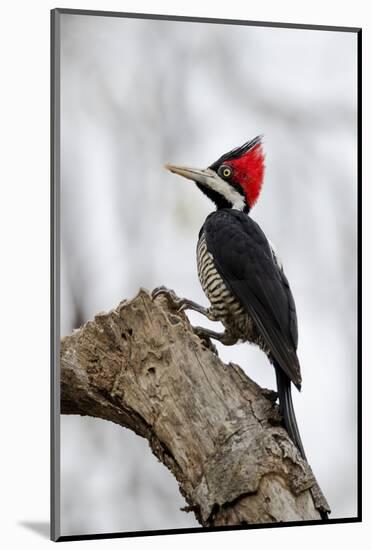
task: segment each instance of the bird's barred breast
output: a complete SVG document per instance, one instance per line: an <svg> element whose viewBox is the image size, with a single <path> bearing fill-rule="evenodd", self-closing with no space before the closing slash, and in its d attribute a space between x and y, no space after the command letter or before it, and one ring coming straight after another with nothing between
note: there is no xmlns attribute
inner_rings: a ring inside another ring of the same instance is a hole
<svg viewBox="0 0 371 550"><path fill-rule="evenodd" d="M198 275L201 285L211 304L213 313L217 319L225 323L225 319L233 317L235 323L240 319L242 325L245 325L246 319L246 313L240 303L231 293L227 288L215 267L212 255L208 252L207 248L205 235L203 233L198 241L197 250L197 259Z"/></svg>
<svg viewBox="0 0 371 550"><path fill-rule="evenodd" d="M212 254L208 251L205 234L202 233L198 242L197 249L197 259L198 275L201 285L211 304L211 311L215 319L222 322L226 330L238 340L244 342L248 341L259 346L265 353L269 354L269 349L259 333L254 321L248 314L239 301L229 290L226 286L222 278L217 271Z"/></svg>

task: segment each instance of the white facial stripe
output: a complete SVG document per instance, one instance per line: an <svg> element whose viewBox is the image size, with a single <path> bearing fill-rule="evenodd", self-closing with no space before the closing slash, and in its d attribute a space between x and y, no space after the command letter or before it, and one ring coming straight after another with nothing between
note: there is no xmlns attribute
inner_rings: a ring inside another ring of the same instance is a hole
<svg viewBox="0 0 371 550"><path fill-rule="evenodd" d="M206 178L205 183L207 185L225 198L232 206L232 208L239 210L243 210L245 206L245 201L243 196L235 189L229 184L221 178L215 172L215 176L210 180Z"/></svg>

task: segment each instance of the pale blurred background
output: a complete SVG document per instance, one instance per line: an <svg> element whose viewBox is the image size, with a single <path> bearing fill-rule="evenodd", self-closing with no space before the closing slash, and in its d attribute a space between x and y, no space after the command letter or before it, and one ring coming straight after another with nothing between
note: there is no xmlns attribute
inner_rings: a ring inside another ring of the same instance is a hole
<svg viewBox="0 0 371 550"><path fill-rule="evenodd" d="M299 353L303 377L303 390L294 394L297 416L309 461L332 508L332 518L355 516L356 511L356 384L356 35L352 33L144 20L62 14L61 37L61 237L62 241L61 284L61 331L64 336L99 312L115 307L123 298L132 298L141 286L150 289L162 284L176 290L177 294L207 304L197 278L195 248L199 229L213 206L192 183L164 171L165 161L206 167L224 152L262 133L266 155L266 177L260 200L251 214L279 250L297 305L299 325ZM61 424L61 523L62 535L199 526L191 515L179 510L185 503L171 474L153 456L146 441L112 423L90 418L62 416ZM217 344L222 360L238 362L254 380L266 387L275 388L274 372L262 352L246 344L229 348ZM212 325L196 314L188 314L194 324Z"/></svg>

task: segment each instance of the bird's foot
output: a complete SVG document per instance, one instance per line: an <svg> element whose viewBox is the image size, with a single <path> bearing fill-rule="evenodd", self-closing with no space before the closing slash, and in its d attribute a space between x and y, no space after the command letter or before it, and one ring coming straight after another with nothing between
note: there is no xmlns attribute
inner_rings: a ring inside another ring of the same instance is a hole
<svg viewBox="0 0 371 550"><path fill-rule="evenodd" d="M214 343L212 342L211 337L208 330L201 327L193 327L193 330L196 335L200 338L205 347L209 349L217 356L218 356L218 351Z"/></svg>
<svg viewBox="0 0 371 550"><path fill-rule="evenodd" d="M172 289L168 289L167 287L163 286L159 286L154 289L151 294L153 300L154 299L155 299L159 296L164 296L167 300L172 308L178 310L179 306L179 298Z"/></svg>
<svg viewBox="0 0 371 550"><path fill-rule="evenodd" d="M163 286L155 288L152 292L152 298L154 299L161 295L166 297L170 306L178 312L183 311L190 309L196 311L204 316L209 317L209 313L207 309L200 305L192 301L185 298L180 298L176 295L174 291Z"/></svg>
<svg viewBox="0 0 371 550"><path fill-rule="evenodd" d="M160 286L155 288L152 292L152 298L155 299L159 296L162 296L166 298L169 306L173 309L177 311L183 311L184 300L178 297L174 291L164 286Z"/></svg>
<svg viewBox="0 0 371 550"><path fill-rule="evenodd" d="M184 298L179 298L173 290L163 286L159 286L154 289L151 294L153 299L162 296L166 298L170 307L178 312L190 309L197 311L207 317L209 317L207 309L192 301ZM193 327L194 332L202 341L204 345L214 353L218 355L217 349L215 345L211 340L211 338L220 339L223 335L220 334L202 327Z"/></svg>

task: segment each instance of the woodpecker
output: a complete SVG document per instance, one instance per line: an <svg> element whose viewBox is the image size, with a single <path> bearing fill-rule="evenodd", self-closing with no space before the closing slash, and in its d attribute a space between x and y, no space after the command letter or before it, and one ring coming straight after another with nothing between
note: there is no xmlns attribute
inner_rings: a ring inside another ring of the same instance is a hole
<svg viewBox="0 0 371 550"><path fill-rule="evenodd" d="M216 210L208 215L200 231L197 246L197 266L200 283L211 305L208 309L184 298L178 302L179 310L191 309L197 311L213 321L221 321L225 329L222 334L203 328L198 328L198 333L207 338L217 339L225 345L232 345L238 342L248 342L259 346L265 353L275 369L280 410L287 432L304 459L306 458L294 411L291 393L291 383L300 390L302 381L299 360L297 355L298 331L296 307L288 281L275 249L260 227L249 215L259 196L263 184L264 168L264 156L261 135L251 140L223 155L206 169L199 169L169 164L164 165L170 171L193 181L202 192L215 203ZM154 295L167 291L160 287Z"/></svg>

